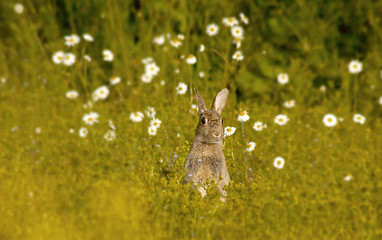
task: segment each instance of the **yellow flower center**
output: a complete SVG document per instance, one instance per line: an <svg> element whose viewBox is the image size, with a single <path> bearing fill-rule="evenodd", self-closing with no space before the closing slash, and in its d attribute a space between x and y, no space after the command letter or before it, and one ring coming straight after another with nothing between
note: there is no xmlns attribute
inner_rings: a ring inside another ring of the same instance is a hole
<svg viewBox="0 0 382 240"><path fill-rule="evenodd" d="M245 116L246 113L243 111L241 112L240 113L241 116Z"/></svg>
<svg viewBox="0 0 382 240"><path fill-rule="evenodd" d="M105 58L109 58L109 54L105 54L105 56L104 54Z"/></svg>
<svg viewBox="0 0 382 240"><path fill-rule="evenodd" d="M236 32L238 35L240 32L240 30L237 29Z"/></svg>
<svg viewBox="0 0 382 240"><path fill-rule="evenodd" d="M237 38L235 39L236 43L238 43L242 40L239 38Z"/></svg>
<svg viewBox="0 0 382 240"><path fill-rule="evenodd" d="M102 89L100 92L101 95L105 93L104 92Z"/></svg>
<svg viewBox="0 0 382 240"><path fill-rule="evenodd" d="M233 22L233 18L229 18L228 21L228 22L232 23Z"/></svg>
<svg viewBox="0 0 382 240"><path fill-rule="evenodd" d="M176 40L173 40L173 43L176 44L178 43L178 40L174 39Z"/></svg>
<svg viewBox="0 0 382 240"><path fill-rule="evenodd" d="M65 58L66 60L70 60L70 56L66 56Z"/></svg>
<svg viewBox="0 0 382 240"><path fill-rule="evenodd" d="M155 123L152 125L157 126L158 125L157 122L153 122Z"/></svg>
<svg viewBox="0 0 382 240"><path fill-rule="evenodd" d="M279 159L277 162L277 165L281 165L282 163L281 159L280 161Z"/></svg>
<svg viewBox="0 0 382 240"><path fill-rule="evenodd" d="M194 57L195 56L191 54L187 57L190 59L193 59Z"/></svg>
<svg viewBox="0 0 382 240"><path fill-rule="evenodd" d="M93 120L93 118L89 117L88 120L90 122L94 121Z"/></svg>
<svg viewBox="0 0 382 240"><path fill-rule="evenodd" d="M280 117L279 122L282 122L285 121L281 118Z"/></svg>
<svg viewBox="0 0 382 240"><path fill-rule="evenodd" d="M358 65L356 64L354 64L353 67L355 69L357 69Z"/></svg>
<svg viewBox="0 0 382 240"><path fill-rule="evenodd" d="M284 74L283 76L282 74L281 79L285 79L286 78Z"/></svg>
<svg viewBox="0 0 382 240"><path fill-rule="evenodd" d="M227 132L231 132L232 130L233 129L229 128L228 127Z"/></svg>
<svg viewBox="0 0 382 240"><path fill-rule="evenodd" d="M72 43L75 41L74 38L70 38L69 42L70 41Z"/></svg>
<svg viewBox="0 0 382 240"><path fill-rule="evenodd" d="M137 113L134 114L135 117L139 117L139 114Z"/></svg>
<svg viewBox="0 0 382 240"><path fill-rule="evenodd" d="M60 56L57 57L58 60L62 60L62 57Z"/></svg>
<svg viewBox="0 0 382 240"><path fill-rule="evenodd" d="M154 67L151 67L150 70L153 71L154 71Z"/></svg>
<svg viewBox="0 0 382 240"><path fill-rule="evenodd" d="M181 87L179 87L179 91L182 91L184 89Z"/></svg>
<svg viewBox="0 0 382 240"><path fill-rule="evenodd" d="M359 116L358 115L357 120L360 120L363 119Z"/></svg>
<svg viewBox="0 0 382 240"><path fill-rule="evenodd" d="M248 143L247 148L251 148L251 146L253 145L249 144Z"/></svg>
<svg viewBox="0 0 382 240"><path fill-rule="evenodd" d="M236 58L239 58L241 56L240 53L237 53L236 56Z"/></svg>
<svg viewBox="0 0 382 240"><path fill-rule="evenodd" d="M211 32L214 32L215 30L214 26L213 28L212 26L210 29Z"/></svg>

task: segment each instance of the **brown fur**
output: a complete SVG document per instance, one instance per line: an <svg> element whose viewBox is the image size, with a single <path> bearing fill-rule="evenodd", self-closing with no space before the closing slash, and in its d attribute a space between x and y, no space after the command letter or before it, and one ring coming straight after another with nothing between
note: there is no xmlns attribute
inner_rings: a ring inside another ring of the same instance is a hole
<svg viewBox="0 0 382 240"><path fill-rule="evenodd" d="M213 180L218 184L218 190L224 194L223 187L229 183L230 179L222 146L223 145L224 129L222 123L221 113L225 106L228 95L228 90L224 89L217 94L212 105L212 110L207 110L202 97L195 89L199 107L199 122L196 131L195 137L189 153L186 159L185 169L186 173L185 178L185 183L192 181L195 185L199 184L203 184L208 180L206 179ZM203 125L202 121L203 117L205 122Z"/></svg>

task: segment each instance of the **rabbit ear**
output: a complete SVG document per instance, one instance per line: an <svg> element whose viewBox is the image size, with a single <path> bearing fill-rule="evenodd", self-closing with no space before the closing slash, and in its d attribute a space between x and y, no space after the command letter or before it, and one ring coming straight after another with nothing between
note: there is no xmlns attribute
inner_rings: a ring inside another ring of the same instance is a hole
<svg viewBox="0 0 382 240"><path fill-rule="evenodd" d="M196 94L196 96L198 103L198 110L199 114L207 110L205 103L202 96L200 94L195 88L194 90Z"/></svg>
<svg viewBox="0 0 382 240"><path fill-rule="evenodd" d="M220 115L223 110L226 104L228 98L228 94L229 92L227 88L225 88L219 92L215 97L213 102L212 105L211 109L217 111Z"/></svg>

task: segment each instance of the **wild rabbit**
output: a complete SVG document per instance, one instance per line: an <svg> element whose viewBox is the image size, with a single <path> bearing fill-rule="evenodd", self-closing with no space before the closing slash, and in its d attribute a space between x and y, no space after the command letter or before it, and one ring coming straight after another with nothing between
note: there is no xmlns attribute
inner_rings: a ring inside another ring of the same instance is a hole
<svg viewBox="0 0 382 240"><path fill-rule="evenodd" d="M208 110L202 97L196 89L195 90L196 96L198 103L199 122L196 129L196 133L190 151L187 156L185 166L186 173L184 182L187 183L192 181L194 185L203 184L208 180L214 180L217 184L218 189L225 197L227 192L223 191L223 187L229 183L230 179L226 164L223 148L224 129L222 125L223 121L221 114L226 104L229 91L225 88L216 95L212 104L211 110ZM202 186L197 187L203 198L206 194L205 190Z"/></svg>

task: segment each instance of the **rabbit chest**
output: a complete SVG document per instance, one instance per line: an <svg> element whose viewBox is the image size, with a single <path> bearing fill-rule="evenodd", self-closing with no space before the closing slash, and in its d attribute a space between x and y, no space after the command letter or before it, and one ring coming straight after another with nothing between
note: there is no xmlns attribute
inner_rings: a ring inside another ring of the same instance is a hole
<svg viewBox="0 0 382 240"><path fill-rule="evenodd" d="M224 154L221 146L215 146L211 144L197 144L194 149L193 147L187 157L186 165L189 175L189 179L191 179L195 182L204 182L208 179L217 181L219 178L219 176L223 176L227 173Z"/></svg>

